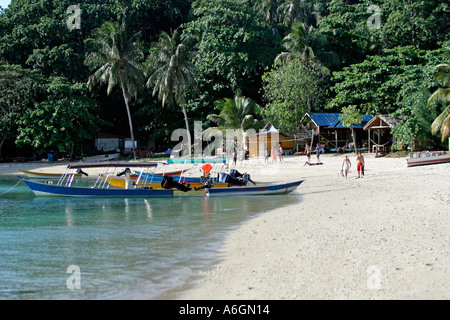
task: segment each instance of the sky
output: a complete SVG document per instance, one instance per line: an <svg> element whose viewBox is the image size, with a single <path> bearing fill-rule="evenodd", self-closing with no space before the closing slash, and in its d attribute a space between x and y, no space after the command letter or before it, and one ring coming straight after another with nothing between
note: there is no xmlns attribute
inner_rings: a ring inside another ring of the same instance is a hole
<svg viewBox="0 0 450 320"><path fill-rule="evenodd" d="M0 0L0 6L4 8L5 8L10 4L11 0Z"/></svg>

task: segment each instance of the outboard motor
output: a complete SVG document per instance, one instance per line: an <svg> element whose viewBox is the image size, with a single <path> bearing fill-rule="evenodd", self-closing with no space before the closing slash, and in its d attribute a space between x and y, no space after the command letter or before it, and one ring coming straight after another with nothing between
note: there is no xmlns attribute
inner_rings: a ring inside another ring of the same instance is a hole
<svg viewBox="0 0 450 320"><path fill-rule="evenodd" d="M166 176L168 175L164 176L161 182L161 187L165 189L170 189L175 188L181 191L186 192L192 190L188 185L182 184L174 180L175 179L171 176Z"/></svg>
<svg viewBox="0 0 450 320"><path fill-rule="evenodd" d="M230 175L232 178L236 178L244 182L244 183L239 185L246 185L247 183L247 181L249 181L255 185L255 182L252 181L249 174L245 173L243 174L238 171L235 169L231 169L230 171Z"/></svg>
<svg viewBox="0 0 450 320"><path fill-rule="evenodd" d="M122 172L118 173L117 176L119 177L123 175L125 175L125 189L131 189L133 188L133 184L131 182L130 178L131 170L128 168L127 168Z"/></svg>
<svg viewBox="0 0 450 320"><path fill-rule="evenodd" d="M82 170L80 169L82 168L78 168L76 171L77 174L82 174L86 176L88 176L88 174Z"/></svg>

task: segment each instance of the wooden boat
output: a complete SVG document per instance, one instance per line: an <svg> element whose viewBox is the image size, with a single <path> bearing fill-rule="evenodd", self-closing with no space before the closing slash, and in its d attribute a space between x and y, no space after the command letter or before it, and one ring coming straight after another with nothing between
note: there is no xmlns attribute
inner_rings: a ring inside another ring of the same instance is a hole
<svg viewBox="0 0 450 320"><path fill-rule="evenodd" d="M226 188L211 188L206 190L207 196L213 197L220 196L238 196L261 195L274 195L287 194L295 190L304 180L300 180L294 182L263 185L249 186L238 186Z"/></svg>
<svg viewBox="0 0 450 320"><path fill-rule="evenodd" d="M407 162L407 167L409 167L427 165L443 163L447 163L450 162L450 154L442 151L438 152L430 152L426 151L428 152L420 152L410 153L410 158L406 160Z"/></svg>
<svg viewBox="0 0 450 320"><path fill-rule="evenodd" d="M48 173L31 171L23 170L19 170L19 171L27 176L27 177L37 179L45 179L50 180L55 179L59 179L65 174L61 173ZM79 179L83 176L82 175L81 173L77 173L75 174L74 175L74 179Z"/></svg>
<svg viewBox="0 0 450 320"><path fill-rule="evenodd" d="M156 168L159 163L155 162L94 162L90 163L82 163L72 164L67 167L67 171L57 183L43 183L21 179L37 196L68 197L135 197L174 197L176 190L168 189L164 189L140 188L130 185L125 188L116 188L112 187L103 179L99 176L93 186L89 187L81 187L71 186L77 169L81 169L105 167L109 170L111 168L119 168L138 167L142 169Z"/></svg>
<svg viewBox="0 0 450 320"><path fill-rule="evenodd" d="M101 174L102 178L106 180L112 187L121 188L125 188L127 178ZM137 185L138 188L152 188L156 189L161 188L161 184L163 175L155 175L151 181L147 181L145 182L141 180ZM198 188L204 185L199 179L194 181L185 180L181 180L181 183L188 184L192 188ZM138 175L130 175L132 185L135 186ZM215 183L214 186L223 187L228 187L228 183ZM176 181L178 176L173 176Z"/></svg>
<svg viewBox="0 0 450 320"><path fill-rule="evenodd" d="M164 187L154 188L153 185L146 186L147 180L141 180L142 173L133 186L129 178L130 168L140 167L142 171L157 167L161 163L155 162L95 162L93 163L81 163L73 164L68 166L66 172L57 183L43 183L21 179L37 196L66 197L108 197L120 198L142 197L146 198L151 197L199 196L221 196L282 194L292 192L302 181L280 184L259 186L241 187L210 187L195 189L175 181L173 177L165 176L163 183ZM120 175L126 174L127 180L124 188L116 188L100 175L92 187L83 187L71 186L77 170L100 167L111 168L126 168Z"/></svg>
<svg viewBox="0 0 450 320"><path fill-rule="evenodd" d="M110 161L118 159L120 157L120 153L116 153L114 154L108 154L100 155L85 157L82 158L84 162L97 162Z"/></svg>

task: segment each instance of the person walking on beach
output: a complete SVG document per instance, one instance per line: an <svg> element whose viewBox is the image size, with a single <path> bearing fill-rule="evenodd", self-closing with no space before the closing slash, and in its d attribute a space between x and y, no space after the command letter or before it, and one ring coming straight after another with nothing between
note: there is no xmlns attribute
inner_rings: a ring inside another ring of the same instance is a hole
<svg viewBox="0 0 450 320"><path fill-rule="evenodd" d="M265 163L268 162L269 156L269 151L267 147L264 152L264 157L265 161L264 161Z"/></svg>
<svg viewBox="0 0 450 320"><path fill-rule="evenodd" d="M348 172L351 166L351 163L347 156L345 156L344 160L343 160L341 172L343 172L344 175L347 180L347 178Z"/></svg>
<svg viewBox="0 0 450 320"><path fill-rule="evenodd" d="M281 142L279 145L279 150L278 155L280 163L283 159L283 155L282 157L283 153L283 149L281 145Z"/></svg>
<svg viewBox="0 0 450 320"><path fill-rule="evenodd" d="M272 163L273 164L275 164L277 161L277 151L275 146L274 146L271 151Z"/></svg>
<svg viewBox="0 0 450 320"><path fill-rule="evenodd" d="M236 165L237 159L237 155L236 150L234 150L233 155L233 161L235 167Z"/></svg>
<svg viewBox="0 0 450 320"><path fill-rule="evenodd" d="M311 152L311 147L307 144L309 143L306 143L305 150L306 155L308 160L307 159L308 164L310 162Z"/></svg>
<svg viewBox="0 0 450 320"><path fill-rule="evenodd" d="M317 161L319 164L320 160L320 153L321 149L319 145L320 144L317 144L315 149L316 153Z"/></svg>
<svg viewBox="0 0 450 320"><path fill-rule="evenodd" d="M357 163L357 167L358 177L356 178L362 178L364 175L364 157L360 151L356 158Z"/></svg>

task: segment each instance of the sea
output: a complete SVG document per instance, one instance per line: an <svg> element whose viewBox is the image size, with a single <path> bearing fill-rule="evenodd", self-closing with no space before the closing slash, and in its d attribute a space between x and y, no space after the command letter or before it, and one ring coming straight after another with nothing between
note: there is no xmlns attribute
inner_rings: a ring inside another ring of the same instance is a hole
<svg viewBox="0 0 450 320"><path fill-rule="evenodd" d="M295 192L287 195L208 198L204 197L154 198L143 199L123 198L114 199L96 198L89 199L73 198L37 198L28 187L15 176L0 176L0 300L113 300L118 299L141 300L175 299L182 289L194 283L200 274L214 266L220 259L220 249L228 232L237 228L245 222L264 212L301 201L301 196ZM90 182L83 178L81 184Z"/></svg>

